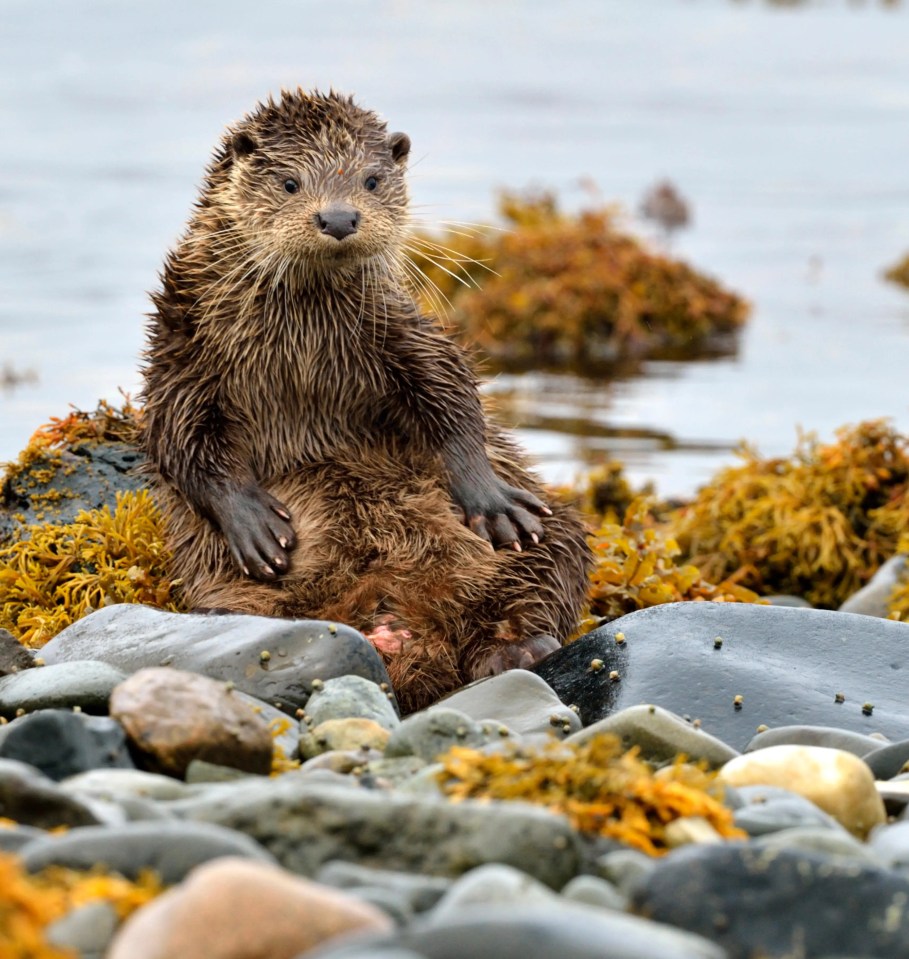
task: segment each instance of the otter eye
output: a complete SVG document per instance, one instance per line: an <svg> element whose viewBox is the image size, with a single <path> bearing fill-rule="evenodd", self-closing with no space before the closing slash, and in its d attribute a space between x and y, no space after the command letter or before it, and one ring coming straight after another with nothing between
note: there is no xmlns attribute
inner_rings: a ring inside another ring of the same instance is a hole
<svg viewBox="0 0 909 959"><path fill-rule="evenodd" d="M364 187L369 191L373 191L377 189L379 182L377 176L368 176L364 182Z"/></svg>
<svg viewBox="0 0 909 959"><path fill-rule="evenodd" d="M294 179L290 178L285 180L283 186L285 191L289 194L295 194L299 189L299 183Z"/></svg>

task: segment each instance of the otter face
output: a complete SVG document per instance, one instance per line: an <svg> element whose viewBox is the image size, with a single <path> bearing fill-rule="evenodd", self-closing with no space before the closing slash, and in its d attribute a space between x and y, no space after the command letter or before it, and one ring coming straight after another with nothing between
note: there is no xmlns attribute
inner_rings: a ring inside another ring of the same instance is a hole
<svg viewBox="0 0 909 959"><path fill-rule="evenodd" d="M267 101L228 132L208 182L214 186L219 168L224 178L213 198L235 230L242 235L262 268L297 273L336 271L341 266L394 259L407 224L406 162L411 143L404 133L387 134L386 126L376 115L355 105L353 100L333 93L327 94L286 91L278 102Z"/></svg>

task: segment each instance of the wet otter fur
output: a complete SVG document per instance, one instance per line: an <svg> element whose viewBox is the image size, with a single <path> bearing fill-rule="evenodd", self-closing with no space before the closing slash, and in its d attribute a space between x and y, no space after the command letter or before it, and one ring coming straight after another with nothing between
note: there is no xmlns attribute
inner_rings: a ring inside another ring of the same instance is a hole
<svg viewBox="0 0 909 959"><path fill-rule="evenodd" d="M209 166L187 230L166 259L150 322L145 368L145 447L165 517L175 565L188 605L283 617L312 617L348 623L370 635L383 656L404 710L420 708L477 676L533 661L573 630L585 595L589 553L582 526L573 511L561 504L545 505L543 491L514 445L484 414L467 357L415 304L400 263L408 222L405 170L410 140L344 95L297 90L266 101L226 132Z"/></svg>

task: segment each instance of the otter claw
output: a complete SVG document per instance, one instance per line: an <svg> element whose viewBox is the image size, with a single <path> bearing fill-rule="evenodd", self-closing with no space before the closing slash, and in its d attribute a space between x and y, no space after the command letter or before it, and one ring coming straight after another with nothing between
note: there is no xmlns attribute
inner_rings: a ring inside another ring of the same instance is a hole
<svg viewBox="0 0 909 959"><path fill-rule="evenodd" d="M273 569L267 564L263 564L262 569L265 574L269 576L273 576L275 574Z"/></svg>
<svg viewBox="0 0 909 959"><path fill-rule="evenodd" d="M513 545L513 549L517 552L523 552L520 542L516 541L514 541L512 545Z"/></svg>
<svg viewBox="0 0 909 959"><path fill-rule="evenodd" d="M243 573L248 577L250 574L248 567L244 565L242 568Z"/></svg>
<svg viewBox="0 0 909 959"><path fill-rule="evenodd" d="M281 557L273 557L273 564L278 567L283 567L286 565L286 561Z"/></svg>
<svg viewBox="0 0 909 959"><path fill-rule="evenodd" d="M536 533L531 533L530 535L532 540L534 544L539 544L540 540Z"/></svg>
<svg viewBox="0 0 909 959"><path fill-rule="evenodd" d="M288 542L287 538L282 536L278 540L280 546L285 550L288 546Z"/></svg>

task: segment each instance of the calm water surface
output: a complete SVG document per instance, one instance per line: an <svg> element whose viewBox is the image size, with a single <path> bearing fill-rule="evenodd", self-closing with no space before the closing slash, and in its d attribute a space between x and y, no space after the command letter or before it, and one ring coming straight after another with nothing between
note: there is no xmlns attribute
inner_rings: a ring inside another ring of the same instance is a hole
<svg viewBox="0 0 909 959"><path fill-rule="evenodd" d="M655 179L669 175L694 205L695 225L673 242L675 251L750 297L756 308L735 357L715 361L647 364L641 376L604 383L553 376L500 377L491 384L550 478L562 480L597 459L619 457L634 480L653 479L663 494L688 494L731 456L741 437L773 455L792 449L798 425L829 437L837 425L885 415L909 432L909 295L880 281L880 270L909 249L909 10L904 6L824 2L784 8L749 0L520 0L339 0L333 3L147 0L140 5L108 0L0 0L0 366L35 372L39 380L0 392L0 460L14 456L36 425L76 404L86 409L122 388L135 391L146 299L164 252L184 224L201 172L220 130L269 91L298 84L351 91L413 137L413 201L427 221L490 218L498 186L551 185L572 206L583 201L582 178L595 179L603 196L633 212L642 193Z"/></svg>

